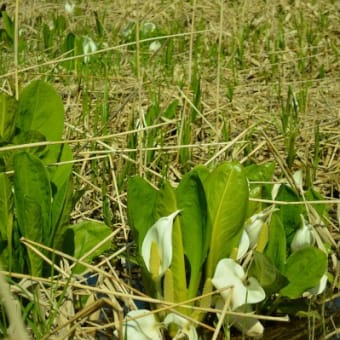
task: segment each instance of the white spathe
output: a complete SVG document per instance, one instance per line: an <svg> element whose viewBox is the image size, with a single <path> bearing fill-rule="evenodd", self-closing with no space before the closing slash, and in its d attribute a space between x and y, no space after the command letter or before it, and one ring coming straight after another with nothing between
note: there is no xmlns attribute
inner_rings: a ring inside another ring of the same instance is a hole
<svg viewBox="0 0 340 340"><path fill-rule="evenodd" d="M90 37L86 36L85 36L83 40L83 46L84 62L86 63L90 60L90 56L88 54L92 53L97 51L97 46L93 40Z"/></svg>
<svg viewBox="0 0 340 340"><path fill-rule="evenodd" d="M149 310L143 309L130 311L126 316L126 318L135 318L137 319L128 320L124 321L123 328L123 335L124 339L131 340L163 340L162 334L160 330L162 326L156 319L154 314L151 314ZM145 316L141 316L145 314Z"/></svg>
<svg viewBox="0 0 340 340"><path fill-rule="evenodd" d="M250 244L250 242L248 234L245 230L243 230L238 248L237 258L238 260L242 258L247 252L249 248Z"/></svg>
<svg viewBox="0 0 340 340"><path fill-rule="evenodd" d="M181 210L177 210L168 216L160 218L148 231L145 236L143 241L141 250L143 259L148 270L150 271L151 250L153 242L157 247L157 249L160 256L160 265L158 274L161 278L169 267L172 261L172 235L173 223L175 218L180 211Z"/></svg>
<svg viewBox="0 0 340 340"><path fill-rule="evenodd" d="M253 247L257 242L259 234L264 223L263 219L266 214L262 212L261 213L255 214L249 218L245 225L245 229L248 235L250 243L250 247Z"/></svg>
<svg viewBox="0 0 340 340"><path fill-rule="evenodd" d="M153 53L157 52L161 47L162 46L159 40L156 40L152 42L151 43L149 46L149 51Z"/></svg>
<svg viewBox="0 0 340 340"><path fill-rule="evenodd" d="M244 333L246 335L250 337L260 337L263 335L264 329L263 324L262 326L261 322L254 318L241 317L237 316L231 316L230 319L234 326Z"/></svg>
<svg viewBox="0 0 340 340"><path fill-rule="evenodd" d="M198 340L198 337L196 329L192 323L188 320L181 316L174 313L171 313L167 315L163 321L164 324L167 328L172 323L176 324L179 328L177 333L173 339L183 339L187 338L189 340Z"/></svg>
<svg viewBox="0 0 340 340"><path fill-rule="evenodd" d="M72 15L74 11L75 7L75 4L72 2L68 2L68 0L65 4L65 10L67 14Z"/></svg>
<svg viewBox="0 0 340 340"><path fill-rule="evenodd" d="M239 312L247 312L252 308L248 305L262 301L265 297L265 292L256 279L252 277L247 278L242 267L232 259L221 259L217 265L212 282L217 289L227 288L220 293L224 300L227 301L230 299L231 305L231 310ZM262 336L264 329L263 325L257 319L253 318L230 315L229 319L234 325L236 327L249 337L257 337ZM221 306L221 301L219 301L219 305ZM247 284L243 283L247 280Z"/></svg>
<svg viewBox="0 0 340 340"><path fill-rule="evenodd" d="M322 293L323 293L326 288L328 279L327 274L324 274L321 278L318 285L317 286L310 289L308 291L303 294L303 296L318 295Z"/></svg>
<svg viewBox="0 0 340 340"><path fill-rule="evenodd" d="M314 245L315 239L313 235L313 227L305 221L304 217L301 214L302 223L302 227L297 230L295 234L291 243L291 250L294 252L308 246Z"/></svg>
<svg viewBox="0 0 340 340"><path fill-rule="evenodd" d="M227 287L231 287L230 289L226 289L220 292L222 296L225 300L231 297L231 308L234 310L243 305L256 303L262 301L265 297L265 292L256 279L252 277L247 278L242 267L233 260L227 258L219 261L216 268L212 281L213 285L218 289L222 289ZM247 284L243 283L247 280Z"/></svg>

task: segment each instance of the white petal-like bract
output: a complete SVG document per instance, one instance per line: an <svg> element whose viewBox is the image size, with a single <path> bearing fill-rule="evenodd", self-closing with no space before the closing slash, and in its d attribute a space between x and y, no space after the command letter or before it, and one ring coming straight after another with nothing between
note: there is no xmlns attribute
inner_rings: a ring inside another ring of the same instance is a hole
<svg viewBox="0 0 340 340"><path fill-rule="evenodd" d="M155 243L157 247L158 252L160 256L159 276L163 276L165 272L171 264L172 258L172 235L173 223L175 218L180 211L178 210L168 216L162 217L149 229L144 238L141 251L146 267L150 272L150 267L151 253L152 244Z"/></svg>

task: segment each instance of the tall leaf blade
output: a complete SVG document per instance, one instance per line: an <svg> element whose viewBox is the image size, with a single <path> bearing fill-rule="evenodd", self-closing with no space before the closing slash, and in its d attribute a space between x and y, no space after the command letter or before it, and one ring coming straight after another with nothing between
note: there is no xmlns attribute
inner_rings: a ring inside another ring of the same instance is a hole
<svg viewBox="0 0 340 340"><path fill-rule="evenodd" d="M17 103L15 98L9 96L1 92L0 97L0 143L4 141L9 141L12 137L14 133L17 107Z"/></svg>
<svg viewBox="0 0 340 340"><path fill-rule="evenodd" d="M0 258L3 266L7 266L4 268L7 270L12 270L12 242L13 220L14 207L13 202L13 195L11 191L11 185L7 177L4 173L0 173L0 231Z"/></svg>
<svg viewBox="0 0 340 340"><path fill-rule="evenodd" d="M199 177L197 171L193 170L183 177L176 191L177 205L181 212L180 217L183 241L184 251L190 264L189 298L196 296L197 291L199 284L199 278L202 265L206 255L206 252L204 248L204 242L207 219L207 207L205 194L203 186Z"/></svg>
<svg viewBox="0 0 340 340"><path fill-rule="evenodd" d="M282 271L284 267L286 260L286 236L284 228L279 214L280 213L276 212L272 214L270 225L269 228L269 233L268 242L266 247L264 253L275 265L278 270Z"/></svg>
<svg viewBox="0 0 340 340"><path fill-rule="evenodd" d="M19 227L22 235L28 239L40 243L45 243L43 237L43 233L42 233L44 224L43 219L42 207L35 201L29 197L24 197L19 204L16 199L16 209L19 205L21 209ZM29 273L34 276L41 276L43 267L43 259L30 249L28 249L29 269L30 267Z"/></svg>
<svg viewBox="0 0 340 340"><path fill-rule="evenodd" d="M62 137L64 122L64 110L61 98L52 86L40 80L32 81L27 87L25 87L20 94L18 115L17 118L17 127L22 131L36 130L43 134L47 140L58 140Z"/></svg>
<svg viewBox="0 0 340 340"><path fill-rule="evenodd" d="M146 181L142 178L137 176L135 177L129 178L128 182L127 191L128 200L127 211L129 224L131 228L139 250L140 251L143 240L148 230L153 224L157 219L154 219L153 215L154 207L156 200L157 194L157 190L155 189Z"/></svg>
<svg viewBox="0 0 340 340"><path fill-rule="evenodd" d="M71 149L68 144L63 144L61 145L49 145L47 148L47 152L41 158L45 164L58 163L63 162L66 164L57 164L53 166L51 165L47 168L50 176L51 181L58 187L63 186L64 182L68 180L72 172L72 162L73 157Z"/></svg>
<svg viewBox="0 0 340 340"><path fill-rule="evenodd" d="M57 249L61 249L62 244L66 226L70 223L70 216L73 206L73 185L71 177L69 176L62 186L57 187L56 192L53 197L52 208L51 222L52 238L52 242L53 248Z"/></svg>
<svg viewBox="0 0 340 340"><path fill-rule="evenodd" d="M51 190L47 170L41 161L31 154L24 152L19 152L14 157L14 181L16 214L21 235L35 241L42 241L49 246L51 239ZM32 231L32 225L40 231L38 235L36 230Z"/></svg>
<svg viewBox="0 0 340 340"><path fill-rule="evenodd" d="M242 232L247 210L249 192L247 179L240 164L236 162L226 162L218 166L206 179L204 186L206 194L208 209L208 231L211 235L207 267L207 278L212 277L218 262L221 258L229 257L233 249L238 247Z"/></svg>

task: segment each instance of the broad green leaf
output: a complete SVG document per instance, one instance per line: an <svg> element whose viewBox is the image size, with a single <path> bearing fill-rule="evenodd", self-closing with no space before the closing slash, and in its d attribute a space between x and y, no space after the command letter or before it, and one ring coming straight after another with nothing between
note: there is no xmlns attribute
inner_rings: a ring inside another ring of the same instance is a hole
<svg viewBox="0 0 340 340"><path fill-rule="evenodd" d="M284 267L286 260L286 236L285 231L279 214L280 213L276 212L271 215L271 221L269 227L269 231L268 242L266 247L264 253L275 265L278 270L282 271Z"/></svg>
<svg viewBox="0 0 340 340"><path fill-rule="evenodd" d="M67 229L65 236L64 250L66 251L78 259L82 257L94 248L104 239L109 236L112 232L110 228L103 223L99 222L91 221L87 221L74 225L70 225ZM90 263L92 259L98 256L111 247L111 241L107 241L107 242L97 249L84 259L85 262ZM79 264L75 266L74 271L76 273L81 273L86 269L85 266Z"/></svg>
<svg viewBox="0 0 340 340"><path fill-rule="evenodd" d="M13 218L14 210L12 188L7 176L3 173L0 173L0 231L0 257L2 264L6 270L12 270L12 242L13 222Z"/></svg>
<svg viewBox="0 0 340 340"><path fill-rule="evenodd" d="M19 101L19 106L17 118L17 127L22 131L36 130L43 134L47 140L60 140L62 136L64 124L64 110L61 98L52 86L40 80L36 80L31 83L21 91Z"/></svg>
<svg viewBox="0 0 340 340"><path fill-rule="evenodd" d="M45 153L41 159L43 160L45 164L49 164L48 170L49 172L51 181L58 187L63 186L64 182L68 180L72 172L72 163L73 157L71 149L68 144L63 144L61 145L49 145ZM65 164L60 165L59 162L65 162Z"/></svg>
<svg viewBox="0 0 340 340"><path fill-rule="evenodd" d="M300 214L303 214L304 208L302 205L296 205L292 204L290 205L279 205L279 214L285 230L287 243L290 244L294 235L296 230L300 228L301 222ZM300 200L299 196L287 185L281 185L280 189L276 198L276 200L280 201L291 202L299 202Z"/></svg>
<svg viewBox="0 0 340 340"><path fill-rule="evenodd" d="M61 250L62 243L62 238L65 232L65 226L70 223L70 216L73 206L73 189L72 180L69 175L68 181L67 179L62 186L56 187L56 191L53 196L52 211L52 217L51 224L53 247Z"/></svg>
<svg viewBox="0 0 340 340"><path fill-rule="evenodd" d="M46 245L51 246L51 201L52 197L50 183L46 168L40 160L31 154L24 152L19 152L14 157L14 189L16 213L20 231L23 237L36 241L43 241ZM35 225L36 230L32 231L32 225ZM39 228L39 235L36 233Z"/></svg>
<svg viewBox="0 0 340 340"><path fill-rule="evenodd" d="M249 270L248 275L256 278L259 282L266 292L266 295L269 296L274 293L276 293L289 282L285 279L276 268L274 264L268 257L261 253L255 251L253 261L251 265Z"/></svg>
<svg viewBox="0 0 340 340"><path fill-rule="evenodd" d="M44 231L44 221L42 207L38 202L30 197L18 197L15 193L17 214L18 218L20 231L23 236L28 239L40 243L42 243L48 246L49 244L45 241L43 237ZM43 260L36 253L29 249L28 248L29 268L29 273L34 276L42 276ZM20 215L18 212L20 208Z"/></svg>
<svg viewBox="0 0 340 340"><path fill-rule="evenodd" d="M272 180L273 175L275 167L275 162L268 162L260 165L252 164L244 168L244 171L246 176L250 182L254 181L255 182L263 182ZM270 195L272 185L255 183L250 183L249 188L249 196L252 198L271 198ZM253 201L250 201L248 207L247 217L249 217L262 210L263 210L262 203Z"/></svg>
<svg viewBox="0 0 340 340"><path fill-rule="evenodd" d="M241 165L235 162L227 162L220 165L208 176L203 184L205 189L208 208L208 231L211 235L207 266L207 278L212 277L215 271L216 266L220 259L228 257L232 253L233 248L237 248L241 237L247 210L248 198L248 183Z"/></svg>
<svg viewBox="0 0 340 340"><path fill-rule="evenodd" d="M157 196L154 207L154 216L155 220L157 220L162 217L167 216L178 210L178 206L177 205L175 189L166 181L162 184L162 185L159 191L157 192Z"/></svg>
<svg viewBox="0 0 340 340"><path fill-rule="evenodd" d="M282 295L293 299L301 297L305 291L318 285L322 276L325 274L327 267L327 255L317 248L311 247L306 247L293 253L288 259L283 272L289 281L289 284L279 291Z"/></svg>
<svg viewBox="0 0 340 340"><path fill-rule="evenodd" d="M202 183L196 171L194 170L183 177L176 191L177 205L181 212L180 217L183 241L184 251L190 264L189 298L196 296L199 284L199 280L202 264L205 259L207 250L204 247L206 234L207 212L207 208L205 195Z"/></svg>
<svg viewBox="0 0 340 340"><path fill-rule="evenodd" d="M8 142L12 137L14 133L15 127L15 123L17 107L17 102L14 97L9 96L1 92L0 97L0 143L4 142Z"/></svg>
<svg viewBox="0 0 340 340"><path fill-rule="evenodd" d="M46 141L46 139L44 135L38 131L34 130L29 130L31 131L22 131L15 135L13 139L12 138L12 143L16 145L26 144ZM31 147L21 148L21 151L25 151L40 158L41 157L46 153L47 147L45 146L38 146L34 147Z"/></svg>
<svg viewBox="0 0 340 340"><path fill-rule="evenodd" d="M153 215L154 206L156 201L157 194L157 190L155 189L147 182L141 177L136 176L129 178L127 188L128 203L127 206L128 221L132 231L135 240L136 240L139 251L141 251L141 246L146 233L156 220Z"/></svg>

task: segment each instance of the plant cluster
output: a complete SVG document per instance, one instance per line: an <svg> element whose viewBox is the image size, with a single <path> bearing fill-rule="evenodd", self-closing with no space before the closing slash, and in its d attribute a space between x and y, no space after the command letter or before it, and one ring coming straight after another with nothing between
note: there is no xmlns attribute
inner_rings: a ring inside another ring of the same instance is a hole
<svg viewBox="0 0 340 340"><path fill-rule="evenodd" d="M250 313L255 303L257 312L279 309L280 300L288 301L300 298L306 294L317 295L325 290L327 279L327 251L322 243L315 244L317 233L313 226L305 221L308 215L308 207L278 205L275 201L302 200L302 196L287 184L276 186L248 183L255 180L270 181L273 174L273 164L251 165L244 168L236 162L224 162L212 170L199 165L184 176L175 190L166 180L158 191L139 176L131 178L128 184L128 216L137 244L139 262L141 266L146 290L154 298L179 304L179 306L165 313L159 312L159 318L172 336L176 337L185 332L191 340L197 338L195 321L201 321L206 313L194 307L208 308L214 306L221 311L226 303L228 311ZM263 332L263 327L257 319L230 315L227 320L249 336L260 336ZM143 330L143 323L150 323L150 314L146 318L141 310L140 319L133 319L132 324L140 323L139 327ZM273 204L265 205L248 200L251 198L273 199ZM126 321L128 339L137 329ZM316 195L313 190L309 190L304 196ZM326 211L324 206L319 215L321 220ZM215 296L209 295L217 288ZM154 321L155 330L160 325ZM193 298L203 295L198 301Z"/></svg>
<svg viewBox="0 0 340 340"><path fill-rule="evenodd" d="M110 234L111 230L105 224L98 222L83 222L76 225L70 225L70 214L74 205L74 198L72 180L72 153L68 144L61 143L64 126L64 110L62 101L60 97L52 86L42 81L34 81L22 90L18 102L14 97L0 93L0 212L2 217L0 221L0 260L5 270L22 273L29 273L34 276L38 276L51 274L51 268L44 266L43 256L33 249L25 249L21 237L54 249L61 250L78 258L84 255L90 250L101 240ZM111 245L107 244L87 258L90 260ZM81 271L82 267L78 266L75 271Z"/></svg>

